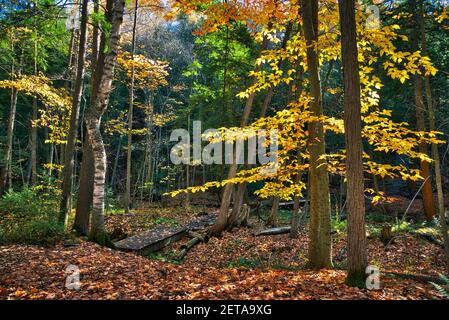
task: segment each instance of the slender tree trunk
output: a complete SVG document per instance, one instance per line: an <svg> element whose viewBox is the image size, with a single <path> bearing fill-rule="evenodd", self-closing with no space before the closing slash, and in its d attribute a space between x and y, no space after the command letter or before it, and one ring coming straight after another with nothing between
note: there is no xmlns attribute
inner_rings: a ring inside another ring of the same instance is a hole
<svg viewBox="0 0 449 320"><path fill-rule="evenodd" d="M126 213L128 213L130 208L131 196L131 171L132 149L132 140L133 118L134 92L135 76L134 64L132 64L131 73L130 89L129 98L128 123L128 131L127 154L126 181L126 188L124 200L124 207ZM135 0L135 7L133 23L132 36L132 40L131 47L132 45L131 54L131 59L133 62L135 53L136 29L137 20L138 4L138 0Z"/></svg>
<svg viewBox="0 0 449 320"><path fill-rule="evenodd" d="M185 167L186 169L185 176L186 180L185 189L189 188L191 184L190 177L190 165L188 164L187 163ZM187 208L191 207L190 206L190 193L186 193L185 196L185 201L184 206ZM191 129L190 128L191 119L190 121L190 114L189 112L188 119L188 127L187 131L190 133Z"/></svg>
<svg viewBox="0 0 449 320"><path fill-rule="evenodd" d="M21 170L21 175L22 185L25 186L26 186L25 174L24 173L23 167L21 162L19 162L20 172ZM18 146L18 153L21 154L22 154L21 149L21 145L20 140L16 138L16 143Z"/></svg>
<svg viewBox="0 0 449 320"><path fill-rule="evenodd" d="M54 161L54 144L52 143L50 143L49 150L49 159L48 164L49 162L48 179L48 183L50 186L52 174L52 170Z"/></svg>
<svg viewBox="0 0 449 320"><path fill-rule="evenodd" d="M94 163L94 177L92 200L92 219L89 237L94 241L104 245L108 244L104 223L104 213L105 191L106 159L106 154L100 130L100 118L93 115L88 114L86 118L86 128L89 141L92 146L92 151Z"/></svg>
<svg viewBox="0 0 449 320"><path fill-rule="evenodd" d="M69 130L65 152L63 176L62 196L60 206L60 213L59 222L65 226L67 222L67 218L68 214L71 210L72 179L74 163L74 157L76 144L76 140L78 133L78 127L80 108L80 104L82 92L84 75L84 64L86 48L87 34L87 30L88 0L83 0L81 10L81 20L79 44L77 63L76 77L74 87Z"/></svg>
<svg viewBox="0 0 449 320"><path fill-rule="evenodd" d="M233 184L225 184L222 196L219 214L216 222L211 228L209 233L213 236L220 236L227 226L228 220L228 216L232 193L233 188ZM240 127L244 127L248 124L249 118L250 113L252 108L255 96L255 93L251 93L246 101L241 120ZM229 169L228 174L228 179L232 179L236 176L238 167L237 161L235 161L235 151L234 154L234 160ZM266 49L268 42L265 38L261 47L262 51Z"/></svg>
<svg viewBox="0 0 449 320"><path fill-rule="evenodd" d="M300 212L301 214L300 205L300 200L299 196L294 196L293 202L294 201L291 218L291 221L290 238L297 238L299 233L300 227Z"/></svg>
<svg viewBox="0 0 449 320"><path fill-rule="evenodd" d="M242 208L244 197L243 197L246 190L246 188L247 184L245 182L239 184L235 193L233 207L230 215L228 221L227 229L230 230L234 227L237 221L237 219Z"/></svg>
<svg viewBox="0 0 449 320"><path fill-rule="evenodd" d="M437 144L432 144L431 149L434 162L435 176L436 185L437 189L438 209L441 231L443 239L447 270L449 271L449 241L448 230L446 222L444 203L444 196L442 184L442 178L440 157ZM427 103L429 122L429 128L432 132L436 130L435 118L430 81L430 76L425 74L425 90ZM425 26L425 18L424 1L420 0L420 27L421 33L422 51L425 56L427 53L427 48Z"/></svg>
<svg viewBox="0 0 449 320"><path fill-rule="evenodd" d="M32 107L32 118L30 130L31 130L31 143L30 147L31 151L30 158L31 165L30 178L30 183L32 186L36 185L37 179L37 127L32 124L37 120L37 99L33 96ZM34 47L34 73L36 76L38 72L37 63L37 43L35 40Z"/></svg>
<svg viewBox="0 0 449 320"><path fill-rule="evenodd" d="M120 152L122 145L122 137L120 137L119 140L115 157L114 162L113 168L111 176L110 185L111 188L114 188L116 179L118 164L119 160Z"/></svg>
<svg viewBox="0 0 449 320"><path fill-rule="evenodd" d="M18 90L15 88L13 88L11 94L11 101L9 117L8 119L7 136L6 138L7 142L5 149L5 155L4 164L1 171L0 184L0 196L4 194L6 190L8 177L12 174L10 172L11 170L13 141L14 133L14 125L16 113L17 100L18 94ZM9 189L11 186L9 184Z"/></svg>
<svg viewBox="0 0 449 320"><path fill-rule="evenodd" d="M329 179L325 160L319 158L325 154L324 128L322 122L316 121L309 124L309 136L308 145L310 157L310 167L309 172L310 186L309 190L310 198L310 233L309 256L309 264L311 268L319 269L332 267L331 254L332 247L331 236L331 221L330 208ZM319 73L319 62L318 53L315 45L318 40L318 0L303 1L303 27L307 45L307 59L308 73L310 85L310 95L314 99L310 106L310 110L313 115L318 117L323 115L321 88Z"/></svg>
<svg viewBox="0 0 449 320"><path fill-rule="evenodd" d="M86 136L83 146L83 156L81 169L80 174L79 190L77 202L76 207L76 213L73 228L78 234L83 235L87 235L89 231L90 219L90 212L92 204L93 186L93 174L94 170L93 165L93 156L91 146Z"/></svg>
<svg viewBox="0 0 449 320"><path fill-rule="evenodd" d="M75 50L76 44L77 31L76 29L72 29L69 47L69 59L67 71L65 77L66 75L67 80L66 80L64 85L67 92L71 92L69 91L72 90L73 75L73 71L72 69L74 65L74 62L76 58Z"/></svg>
<svg viewBox="0 0 449 320"><path fill-rule="evenodd" d="M227 228L232 229L241 210L243 203L243 196L246 190L247 184L244 182L238 185L236 190L235 195L233 206L231 213L228 219L228 224ZM261 118L265 117L265 116L274 93L273 87L270 87L265 97L262 107Z"/></svg>
<svg viewBox="0 0 449 320"><path fill-rule="evenodd" d="M420 161L421 175L424 179L425 183L422 189L422 193L424 210L427 221L431 221L435 214L435 208L432 190L432 185L430 175L430 164L425 161ZM421 76L416 74L414 77L414 90L416 114L417 125L418 131L425 131L426 129L424 111L425 113L425 106L423 101L422 82ZM411 30L412 51L418 51L418 37L416 29L419 27L417 14L413 14L413 22ZM426 143L420 143L419 148L419 152L426 154L428 154L428 148ZM409 0L410 12L413 13L416 11L416 0Z"/></svg>
<svg viewBox="0 0 449 320"><path fill-rule="evenodd" d="M107 0L107 15L111 25L110 32L108 38L108 52L100 51L100 57L98 61L96 73L97 73L98 86L96 92L92 92L95 99L86 116L86 123L87 135L92 148L94 163L94 176L91 226L89 235L90 239L103 245L109 245L110 241L106 233L104 222L105 178L106 178L106 154L100 129L101 117L108 105L109 96L111 89L114 70L119 46L121 24L122 26L125 3L125 0ZM101 44L107 44L104 35ZM106 48L104 45L100 48Z"/></svg>
<svg viewBox="0 0 449 320"><path fill-rule="evenodd" d="M76 207L76 214L73 229L81 235L87 235L89 231L90 221L90 212L92 204L93 186L93 177L94 173L92 149L89 140L86 135L83 142L83 149L82 153L83 155L79 181L79 190ZM91 89L90 104L92 107L95 97L92 93L96 91L97 84L96 79L97 63L98 61L100 41L100 30L98 25L94 25L92 35L92 50L91 67L92 65L91 74ZM99 0L94 0L94 13L99 14ZM86 107L84 111L86 114Z"/></svg>
<svg viewBox="0 0 449 320"><path fill-rule="evenodd" d="M301 224L300 217L300 197L295 195L293 201L294 201L293 208L291 216L291 221L290 238L297 238L298 236ZM300 183L303 175L303 172L299 172L296 176L294 181L298 184ZM303 215L307 214L304 210ZM298 153L299 154L299 150Z"/></svg>
<svg viewBox="0 0 449 320"><path fill-rule="evenodd" d="M277 221L278 217L279 205L280 200L279 197L275 197L273 198L272 207L266 225L269 226L273 227L277 227Z"/></svg>
<svg viewBox="0 0 449 320"><path fill-rule="evenodd" d="M153 162L152 149L153 151L151 138L152 134L151 135L152 127L152 110L153 109L149 108L147 112L147 131L145 151L147 158L148 158L146 170L146 178L144 182L146 183L150 183L150 185L148 193L148 199L150 203L152 202L153 182ZM148 100L148 104L150 107L150 102Z"/></svg>
<svg viewBox="0 0 449 320"><path fill-rule="evenodd" d="M366 270L367 264L365 218L364 189L363 164L362 155L363 151L361 129L361 115L360 82L358 58L355 12L355 4L354 0L348 0L344 1L339 1L339 8L341 32L341 45L344 85L344 115L346 159L347 201L348 223L347 235L348 255L348 268L347 283L354 286L365 287Z"/></svg>
<svg viewBox="0 0 449 320"><path fill-rule="evenodd" d="M10 109L8 121L7 134L6 139L7 143L5 149L5 156L4 163L0 171L0 196L4 194L6 190L7 183L8 177L11 177L12 152L13 150L14 128L16 112L18 91L15 87L11 89ZM11 72L11 76L12 80L15 76L15 72L14 45L15 40L14 37L14 29L11 32L11 49L12 55ZM20 67L18 72L20 75ZM8 186L11 187L11 182Z"/></svg>
<svg viewBox="0 0 449 320"><path fill-rule="evenodd" d="M300 197L295 195L294 198L294 202L293 209L291 217L291 227L289 236L293 239L298 237L302 221L300 221ZM301 95L303 84L302 78L304 73L303 69L299 67L300 63L298 59L296 69L297 67L296 82L296 89L297 95L292 89L292 97L299 98ZM305 172L301 171L297 173L295 181L298 185L301 181L304 173ZM307 206L307 202L303 206L302 215L303 219L305 219L307 213L306 210ZM297 153L297 157L302 165L304 161L300 154L300 150L298 148ZM301 15L300 11L298 14Z"/></svg>
<svg viewBox="0 0 449 320"><path fill-rule="evenodd" d="M246 190L247 185L246 183L242 183L237 186L237 189L235 195L235 199L232 211L228 220L228 229L232 229L241 210L243 203L243 196ZM270 86L265 96L261 111L260 118L265 117L272 100L274 93L274 87ZM292 23L289 23L286 28L282 43L280 48L284 50L290 37L292 30ZM278 67L281 67L281 62L278 62Z"/></svg>

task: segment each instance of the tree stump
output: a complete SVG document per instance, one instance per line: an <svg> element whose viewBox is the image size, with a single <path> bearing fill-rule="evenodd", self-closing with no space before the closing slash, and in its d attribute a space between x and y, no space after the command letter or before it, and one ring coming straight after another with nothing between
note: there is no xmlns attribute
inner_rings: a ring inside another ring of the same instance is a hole
<svg viewBox="0 0 449 320"><path fill-rule="evenodd" d="M381 232L380 239L383 243L385 245L389 244L392 240L393 238L393 234L391 228L392 227L388 225L384 225L386 226L383 226Z"/></svg>

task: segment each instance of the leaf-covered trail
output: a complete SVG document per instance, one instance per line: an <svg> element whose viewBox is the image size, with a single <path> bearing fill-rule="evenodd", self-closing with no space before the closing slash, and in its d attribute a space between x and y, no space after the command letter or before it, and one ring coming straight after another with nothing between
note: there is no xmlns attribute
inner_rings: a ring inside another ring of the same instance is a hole
<svg viewBox="0 0 449 320"><path fill-rule="evenodd" d="M441 299L431 285L406 279L399 279L381 276L381 290L361 290L344 285L345 272L340 270L328 270L316 271L300 269L305 258L306 237L296 240L290 240L287 235L253 238L249 230L239 230L232 233L226 233L222 239L213 239L207 244L201 244L190 251L184 264L175 264L171 262L137 256L131 253L120 252L86 242L74 247L57 246L48 248L34 246L16 245L0 247L0 299L230 299L436 299ZM402 237L385 250L378 240L370 240L370 260L385 269L394 271L424 273L432 267L435 273L443 269L439 262L440 249L424 241L411 237ZM78 266L81 274L81 289L77 291L65 289L65 269L71 264ZM334 261L344 260L344 239L336 239ZM179 243L165 250L167 254L179 247Z"/></svg>

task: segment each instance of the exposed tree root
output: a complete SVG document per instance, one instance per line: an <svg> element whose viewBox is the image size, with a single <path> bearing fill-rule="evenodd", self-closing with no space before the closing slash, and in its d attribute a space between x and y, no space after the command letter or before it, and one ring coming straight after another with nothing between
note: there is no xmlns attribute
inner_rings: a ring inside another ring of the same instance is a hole
<svg viewBox="0 0 449 320"><path fill-rule="evenodd" d="M208 241L208 235L202 235L198 233L193 232L189 232L189 236L193 237L186 243L184 244L180 247L180 250L174 259L178 261L182 260L187 254L189 250L199 243L206 242Z"/></svg>

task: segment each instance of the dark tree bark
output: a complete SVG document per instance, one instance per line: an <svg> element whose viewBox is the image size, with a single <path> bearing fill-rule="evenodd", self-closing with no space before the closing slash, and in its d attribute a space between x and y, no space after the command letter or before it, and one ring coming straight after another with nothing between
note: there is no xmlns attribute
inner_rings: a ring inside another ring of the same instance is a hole
<svg viewBox="0 0 449 320"><path fill-rule="evenodd" d="M339 1L339 8L341 32L341 48L344 84L344 124L345 130L347 197L348 226L347 233L348 257L348 268L347 283L355 286L364 287L366 275L365 272L367 264L365 218L363 163L362 155L363 151L361 129L361 115L360 82L358 58L355 11L355 4L354 0L347 0L345 1Z"/></svg>
<svg viewBox="0 0 449 320"><path fill-rule="evenodd" d="M76 207L76 214L73 229L81 235L87 235L89 231L90 219L90 212L92 204L93 184L93 177L94 171L92 149L86 135L83 142L83 155L82 164L80 172L78 197ZM98 25L94 25L93 28L92 36L91 75L91 91L94 92L97 86L96 79L96 73L100 42L100 30ZM94 0L94 13L99 14L99 4L98 0ZM90 102L92 106L95 98L91 93Z"/></svg>
<svg viewBox="0 0 449 320"><path fill-rule="evenodd" d="M29 181L32 186L36 185L37 179L37 127L33 125L33 122L37 120L38 114L37 98L33 96L32 107L32 119L30 127L31 134L30 132L31 139L30 144L30 177ZM37 43L35 40L34 47L34 73L36 76L38 72L37 59Z"/></svg>
<svg viewBox="0 0 449 320"><path fill-rule="evenodd" d="M94 170L93 165L93 159L92 150L89 142L86 136L84 141L83 148L83 156L81 169L80 173L79 184L79 190L77 202L76 207L76 213L73 228L78 234L83 235L87 235L89 231L90 219L90 212L92 204L93 186L93 174Z"/></svg>
<svg viewBox="0 0 449 320"><path fill-rule="evenodd" d="M11 92L11 102L9 116L8 120L7 135L6 139L7 143L5 147L5 157L3 166L0 172L0 196L4 194L6 190L8 178L11 174L11 168L12 152L14 132L14 125L15 121L18 91L16 88L13 88Z"/></svg>
<svg viewBox="0 0 449 320"><path fill-rule="evenodd" d="M280 200L279 197L275 197L273 198L272 207L270 213L270 214L266 223L267 226L276 227L277 227L278 214L279 208L279 204Z"/></svg>
<svg viewBox="0 0 449 320"><path fill-rule="evenodd" d="M6 190L8 179L11 181L11 168L12 156L14 133L14 128L16 113L18 91L15 87L11 89L10 108L7 130L4 162L0 170L0 196L4 194ZM14 36L12 33L11 40L11 49L13 57L11 67L11 78L13 79L15 76L16 69L15 71L14 46ZM20 66L18 71L19 75L21 71ZM11 184L8 186L11 187Z"/></svg>
<svg viewBox="0 0 449 320"><path fill-rule="evenodd" d="M426 219L427 221L431 221L435 214L435 207L432 190L432 184L430 176L430 164L425 161L420 161L421 176L424 178L424 185L422 189L423 203ZM420 75L416 74L413 78L414 85L415 107L416 113L417 129L420 131L426 131L425 116L425 106L423 100L422 83L422 79ZM415 13L417 4L415 0L409 0L410 11L413 15L411 30L411 34L412 50L415 51L419 50L418 45L418 35L416 31L419 27L417 14ZM428 154L428 146L424 143L420 143L419 148L419 152L426 154Z"/></svg>
<svg viewBox="0 0 449 320"><path fill-rule="evenodd" d="M131 73L130 89L129 98L128 123L128 130L127 153L126 180L126 187L124 201L124 208L126 213L128 213L130 208L131 196L131 168L132 146L132 139L133 117L134 95L134 88L135 80L134 74L135 72L133 63ZM135 0L135 7L133 24L132 35L132 40L131 59L134 60L135 51L136 31L137 18L138 6L138 0Z"/></svg>
<svg viewBox="0 0 449 320"><path fill-rule="evenodd" d="M84 72L84 63L86 50L87 30L88 0L83 0L81 7L81 18L80 33L78 53L76 75L74 86L72 105L69 130L65 151L63 177L62 196L60 206L60 213L59 222L65 226L67 222L67 218L68 214L71 210L71 200L74 160L74 156L78 131L78 127L80 108L80 104L83 86Z"/></svg>
<svg viewBox="0 0 449 320"><path fill-rule="evenodd" d="M8 120L7 132L6 141L5 152L4 150L5 156L3 165L0 170L0 196L6 192L8 177L11 182L11 169L12 156L14 133L14 128L16 113L17 102L18 92L17 88L11 88L10 110ZM11 73L11 78L12 80L15 76L16 69L15 71L14 46L15 40L13 31L11 31L11 50L12 54ZM21 64L18 70L19 75L21 71ZM9 187L11 187L11 183L10 183Z"/></svg>
<svg viewBox="0 0 449 320"><path fill-rule="evenodd" d="M435 180L437 189L438 211L440 221L441 231L443 239L446 263L447 269L449 273L449 242L448 229L445 220L444 196L442 184L441 163L437 144L432 144L431 149L434 162L435 176ZM436 130L435 118L430 81L430 76L425 74L425 89L429 121L429 129L432 131ZM425 12L424 1L420 0L420 25L422 49L423 54L427 55L427 46L425 26Z"/></svg>

